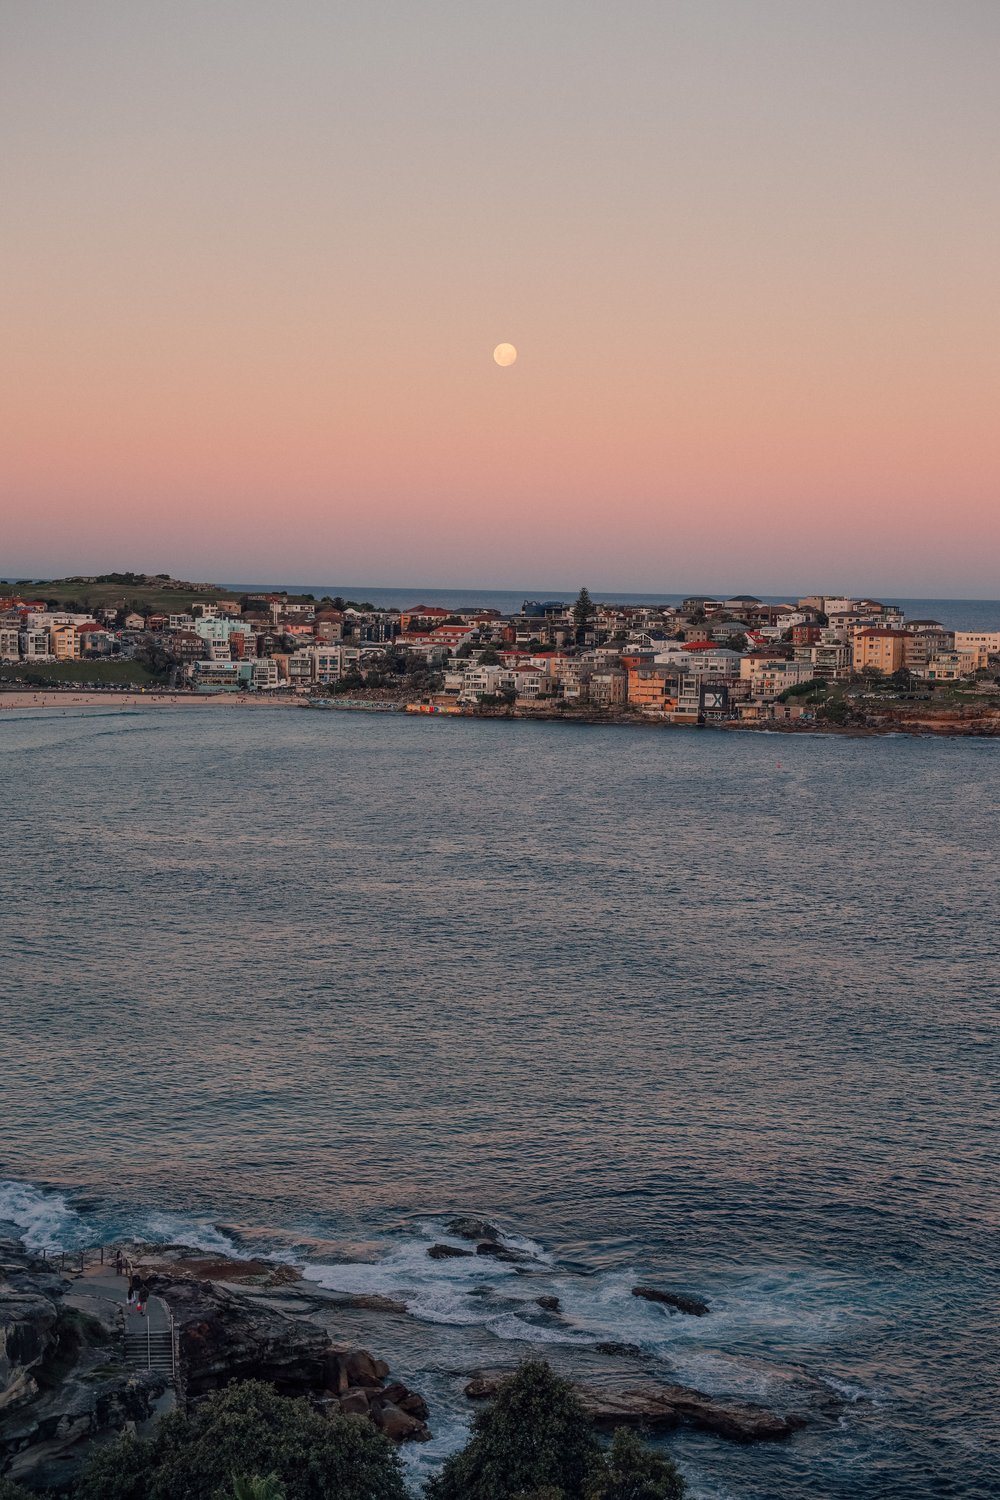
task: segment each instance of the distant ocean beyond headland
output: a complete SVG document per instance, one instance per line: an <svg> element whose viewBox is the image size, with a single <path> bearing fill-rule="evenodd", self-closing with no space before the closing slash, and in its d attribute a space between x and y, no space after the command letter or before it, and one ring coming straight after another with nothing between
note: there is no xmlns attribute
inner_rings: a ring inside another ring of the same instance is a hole
<svg viewBox="0 0 1000 1500"><path fill-rule="evenodd" d="M519 611L525 599L573 599L578 588L542 590L500 590L474 587L452 588L430 588L422 586L388 587L354 584L277 583L272 582L228 583L225 588L241 592L261 590L348 598L386 608L403 608L419 603L455 609L468 605L494 608L505 614ZM949 629L1000 629L1000 600L905 598L883 593L883 602L899 605L908 619L933 618ZM595 601L628 604L677 604L699 590L691 589L687 594L664 592L625 593L591 588L590 592ZM786 595L759 595L765 602L783 602L800 596L806 591L792 591ZM706 591L711 597L724 598L726 593Z"/></svg>

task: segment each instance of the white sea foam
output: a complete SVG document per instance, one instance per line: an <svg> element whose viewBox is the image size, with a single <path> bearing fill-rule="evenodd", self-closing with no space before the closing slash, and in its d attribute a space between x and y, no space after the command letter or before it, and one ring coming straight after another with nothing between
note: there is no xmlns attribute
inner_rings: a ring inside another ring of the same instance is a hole
<svg viewBox="0 0 1000 1500"><path fill-rule="evenodd" d="M3 1179L0 1183L0 1225L9 1225L16 1236L31 1250L56 1250L73 1248L88 1242L88 1228L84 1220L68 1203L63 1194L38 1188L33 1184Z"/></svg>
<svg viewBox="0 0 1000 1500"><path fill-rule="evenodd" d="M125 1240L180 1244L220 1256L235 1257L240 1253L234 1242L209 1221L174 1212L143 1209L82 1213L75 1208L64 1193L15 1180L0 1180L0 1227L5 1226L30 1249L52 1251L78 1249Z"/></svg>
<svg viewBox="0 0 1000 1500"><path fill-rule="evenodd" d="M155 1211L138 1212L131 1221L131 1227L119 1235L159 1244L177 1244L229 1258L238 1258L240 1252L234 1241L209 1221L179 1214Z"/></svg>

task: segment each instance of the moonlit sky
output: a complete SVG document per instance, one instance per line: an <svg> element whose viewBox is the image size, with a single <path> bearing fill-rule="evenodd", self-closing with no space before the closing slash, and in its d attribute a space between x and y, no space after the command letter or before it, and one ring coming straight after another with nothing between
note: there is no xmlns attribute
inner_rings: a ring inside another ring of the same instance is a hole
<svg viewBox="0 0 1000 1500"><path fill-rule="evenodd" d="M451 0L4 0L0 14L0 576L136 567L206 578L526 586L779 591L828 586L907 594L997 596L1000 516L1000 3L984 0ZM518 346L517 365L498 369L491 350L505 340Z"/></svg>

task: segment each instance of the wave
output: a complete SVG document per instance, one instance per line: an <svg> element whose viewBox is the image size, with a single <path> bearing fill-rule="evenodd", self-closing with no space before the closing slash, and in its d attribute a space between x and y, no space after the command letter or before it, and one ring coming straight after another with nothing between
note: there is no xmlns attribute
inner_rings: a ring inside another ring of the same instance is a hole
<svg viewBox="0 0 1000 1500"><path fill-rule="evenodd" d="M500 1231L500 1244L525 1258L514 1263L469 1253L444 1260L429 1257L430 1246L441 1243L469 1252L470 1244L449 1234L444 1222L420 1220L402 1235L368 1241L339 1241L257 1227L225 1226L179 1211L138 1207L101 1211L56 1189L10 1180L0 1181L0 1221L32 1250L59 1251L132 1240L181 1245L224 1259L247 1255L296 1265L306 1280L343 1295L381 1295L401 1302L416 1323L453 1327L503 1344L556 1346L584 1353L605 1342L631 1347L635 1357L668 1369L672 1377L712 1393L767 1401L797 1383L802 1372L779 1368L768 1361L728 1351L735 1345L781 1342L781 1332L794 1324L799 1344L821 1344L850 1314L843 1306L843 1287L826 1286L821 1272L814 1279L769 1268L741 1278L741 1285L710 1294L711 1310L705 1317L686 1317L632 1295L633 1286L650 1278L637 1266L588 1272L557 1263L539 1242L513 1231ZM826 1385L850 1402L872 1398L862 1387L842 1387L829 1376ZM538 1297L558 1297L558 1313L539 1307Z"/></svg>
<svg viewBox="0 0 1000 1500"><path fill-rule="evenodd" d="M152 1243L172 1243L218 1255L235 1258L241 1253L233 1239L207 1220L176 1212L139 1208L102 1211L75 1208L66 1192L8 1178L0 1181L0 1229L6 1227L32 1251L71 1251L128 1240Z"/></svg>
<svg viewBox="0 0 1000 1500"><path fill-rule="evenodd" d="M87 1226L83 1218L71 1207L64 1194L38 1188L30 1184L11 1180L0 1180L0 1226L9 1226L27 1248L37 1251L73 1250L89 1242Z"/></svg>

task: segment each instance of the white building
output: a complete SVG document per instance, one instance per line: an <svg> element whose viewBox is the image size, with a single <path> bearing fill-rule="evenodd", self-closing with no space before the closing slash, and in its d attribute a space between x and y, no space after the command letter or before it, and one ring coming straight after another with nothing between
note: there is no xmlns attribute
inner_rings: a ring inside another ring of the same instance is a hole
<svg viewBox="0 0 1000 1500"><path fill-rule="evenodd" d="M20 654L27 660L37 661L50 659L51 654L49 630L44 628L27 628L19 632Z"/></svg>

